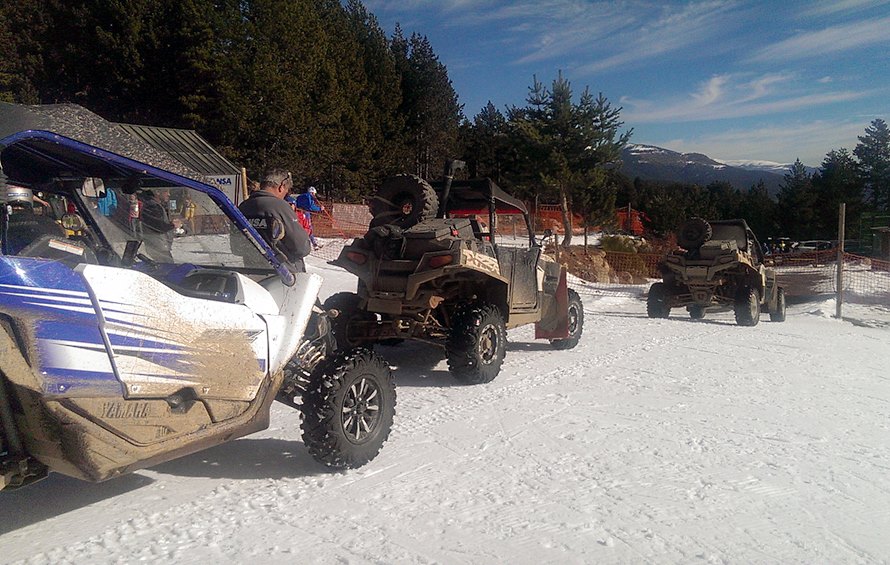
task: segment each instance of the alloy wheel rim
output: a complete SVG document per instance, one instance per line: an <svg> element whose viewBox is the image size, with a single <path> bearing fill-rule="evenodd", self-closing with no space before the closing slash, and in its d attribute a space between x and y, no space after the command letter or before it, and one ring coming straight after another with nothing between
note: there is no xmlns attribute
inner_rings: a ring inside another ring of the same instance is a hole
<svg viewBox="0 0 890 565"><path fill-rule="evenodd" d="M568 322L569 334L574 335L577 330L578 320L578 313L576 307L569 307L568 316Z"/></svg>
<svg viewBox="0 0 890 565"><path fill-rule="evenodd" d="M374 381L365 377L363 377L351 385L347 391L345 396L341 413L341 423L345 434L352 441L358 443L366 441L374 432L380 413L380 390Z"/></svg>
<svg viewBox="0 0 890 565"><path fill-rule="evenodd" d="M494 360L497 348L496 346L498 338L496 326L491 325L487 325L480 334L479 345L479 352L482 363L489 364Z"/></svg>

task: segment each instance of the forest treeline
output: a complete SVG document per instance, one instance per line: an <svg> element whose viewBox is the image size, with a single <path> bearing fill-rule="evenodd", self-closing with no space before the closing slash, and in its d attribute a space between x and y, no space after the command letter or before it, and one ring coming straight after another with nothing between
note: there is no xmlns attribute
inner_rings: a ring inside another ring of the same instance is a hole
<svg viewBox="0 0 890 565"><path fill-rule="evenodd" d="M406 171L428 176L441 170L444 157L455 157L461 108L446 71L426 38L416 33L405 37L399 29L389 38L360 1L310 0L18 0L0 3L0 99L22 103L75 102L111 121L196 130L228 157L258 176L265 167L287 167L299 182L324 184L330 196L355 199L384 175Z"/></svg>
<svg viewBox="0 0 890 565"><path fill-rule="evenodd" d="M326 197L356 201L370 195L383 177L408 171L429 179L440 176L445 159L459 157L468 163L468 174L490 176L505 188L526 200L561 204L567 224L573 210L593 226L613 223L615 206L631 206L646 213L652 231L664 235L689 216L746 218L761 237L832 238L836 232L837 203L846 202L849 222L857 222L863 213L880 214L890 211L890 135L884 120L873 120L853 150L832 149L813 175L797 162L774 200L763 186L736 187L720 182L704 186L661 183L623 177L619 155L632 136L607 98L586 88L578 94L561 72L547 85L533 76L522 106L499 109L490 104L467 118L442 62L425 36L397 28L389 36L359 0L23 0L0 3L0 100L24 104L75 102L111 121L196 130L254 177L267 167L286 167L299 183L319 185Z"/></svg>

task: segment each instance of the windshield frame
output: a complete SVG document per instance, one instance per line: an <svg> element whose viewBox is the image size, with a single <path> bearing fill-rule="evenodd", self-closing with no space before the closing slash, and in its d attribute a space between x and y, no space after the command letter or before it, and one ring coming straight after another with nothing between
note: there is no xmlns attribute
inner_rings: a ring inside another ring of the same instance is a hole
<svg viewBox="0 0 890 565"><path fill-rule="evenodd" d="M85 170L84 157L100 161L102 165L120 172L157 179L173 185L177 185L203 193L215 203L226 216L256 248L279 275L286 284L293 284L295 278L293 274L276 256L273 250L250 224L222 191L206 183L131 159L102 148L94 146L46 130L24 130L0 139L0 151L5 151L11 147L16 146L32 153L62 170L76 170L85 176L96 176ZM74 153L67 162L64 158L66 151L49 155L40 152L39 148L28 145L32 141L50 142Z"/></svg>

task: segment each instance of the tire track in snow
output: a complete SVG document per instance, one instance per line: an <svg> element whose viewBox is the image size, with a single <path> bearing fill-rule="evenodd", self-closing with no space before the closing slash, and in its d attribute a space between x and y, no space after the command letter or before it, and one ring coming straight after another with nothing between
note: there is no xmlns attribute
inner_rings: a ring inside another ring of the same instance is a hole
<svg viewBox="0 0 890 565"><path fill-rule="evenodd" d="M515 376L515 382L500 387L498 379L487 385L477 385L470 387L460 387L472 391L471 397L456 405L450 398L448 405L440 407L419 417L407 416L400 420L398 429L393 429L393 435L396 441L404 435L411 436L427 431L434 426L457 420L466 413L477 411L481 406L495 404L500 400L529 391L540 386L555 384L562 380L577 376L592 368L599 367L606 367L629 358L638 353L671 346L681 343L697 341L704 337L720 333L719 328L709 328L709 330L691 335L676 335L668 337L651 337L638 344L590 357L582 357L583 351L568 352L574 362L579 357L578 362L569 367L560 367L541 374ZM500 378L514 366L530 366L532 362L523 358L513 361L510 355L501 370Z"/></svg>
<svg viewBox="0 0 890 565"><path fill-rule="evenodd" d="M257 546L296 556L309 555L320 539L335 543L335 539L325 539L325 522L316 520L309 524L297 522L291 526L289 520L300 516L291 506L312 507L314 501L326 495L317 477L301 477L296 479L270 480L263 484L241 488L245 481L235 479L219 484L209 492L187 502L154 512L138 512L131 518L85 540L30 557L22 563L47 563L115 561L116 549L126 546L134 559L183 559L190 549L201 547L218 553L225 563L226 541L232 533L255 521L273 521L276 528L293 527L295 535L289 538L284 549L263 544ZM432 412L418 415L402 413L387 444L394 444L427 432L435 426L459 420L469 413L495 405L501 400L579 375L594 367L605 367L630 358L638 353L698 340L721 331L719 326L695 334L647 337L639 343L585 358L583 349L560 353L560 357L576 363L539 374L520 374L515 381L504 386L486 385L454 389L466 392L471 397L457 404L453 395L446 399L447 403ZM394 477L387 476L391 469L410 466L412 457L389 468L359 471L354 480L338 485L344 489L359 481L373 482L377 473L386 482L414 475L413 470ZM514 353L507 358L501 376L513 369L533 366L536 352ZM430 475L412 476L411 487L416 490L441 484ZM504 511L496 501L476 507L473 511L489 515ZM599 493L595 486L578 493L584 503L593 500ZM402 547L404 560L417 560L421 554ZM435 461L423 460L429 464L446 459L449 453L438 453ZM245 557L269 557L268 551L257 551ZM519 509L514 509L513 524L520 524ZM231 512L219 513L219 508L228 508ZM627 333L635 333L634 327L627 327ZM251 500L243 500L247 491Z"/></svg>
<svg viewBox="0 0 890 565"><path fill-rule="evenodd" d="M342 554L332 555L326 561L351 560L345 556L361 559L368 558L337 543L336 515L314 515L308 518L300 509L312 510L326 494L322 486L311 492L304 487L319 482L317 478L306 477L296 480L297 492L290 490L284 480L269 480L264 484L243 488L243 481L232 481L188 502L157 512L139 512L131 518L85 540L53 549L18 562L28 564L95 563L119 563L121 549L127 554L129 562L166 560L172 562L183 562L194 558L193 551L198 550L199 562L234 563L288 559L298 562L312 555L320 542L338 547ZM396 542L387 545L387 556L399 561L417 561L420 554ZM230 542L236 536L243 536L245 528L256 543L249 545ZM274 540L267 537L266 530L274 531ZM373 532L378 540L381 532Z"/></svg>
<svg viewBox="0 0 890 565"><path fill-rule="evenodd" d="M452 396L447 405L420 416L403 417L399 423L398 434L394 431L395 443L406 442L409 437L420 435L428 436L432 428L462 420L466 415L477 413L486 406L499 405L502 401L528 392L536 387L550 385L578 376L595 367L606 367L632 357L642 352L668 347L720 333L721 327L711 327L693 336L651 337L640 343L591 357L583 357L584 351L576 351L572 357L581 359L568 369L560 368L534 375L521 374L510 384L504 386L486 385L459 388L470 396L457 404ZM523 550L553 549L547 545L548 536L558 537L560 546L583 547L590 542L594 532L601 532L599 545L608 545L609 536L589 520L573 527L563 523L551 524L529 523L526 507L530 504L537 509L555 504L549 495L524 493L523 507L507 506L499 499L477 502L471 511L460 514L461 519L473 521L482 516L494 519L499 526L509 531L522 528L522 535L511 538L511 545L516 547L518 555L524 555ZM595 507L597 499L603 497L603 490L596 481L588 481L580 489L576 483L572 494L573 504L583 507ZM510 354L502 369L501 377L512 369L533 365L530 359L534 354L527 354L520 357ZM688 494L686 489L678 489L685 499ZM532 533L545 535L543 543L540 535L527 535ZM588 463L577 458L578 465ZM439 459L445 459L449 454L441 454Z"/></svg>

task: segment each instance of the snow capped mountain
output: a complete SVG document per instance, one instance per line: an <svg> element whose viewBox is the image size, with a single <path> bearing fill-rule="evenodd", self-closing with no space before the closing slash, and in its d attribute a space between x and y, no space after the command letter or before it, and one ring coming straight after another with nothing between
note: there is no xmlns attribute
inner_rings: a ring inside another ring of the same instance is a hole
<svg viewBox="0 0 890 565"><path fill-rule="evenodd" d="M740 168L747 170L760 170L777 173L778 174L784 174L788 172L792 165L790 164L784 164L770 161L754 160L717 160L728 166Z"/></svg>
<svg viewBox="0 0 890 565"><path fill-rule="evenodd" d="M635 144L628 145L626 150L631 155L635 156L639 162L661 163L666 164L675 165L679 163L684 163L688 165L698 165L712 168L718 170L726 168L726 163L712 159L705 155L698 153L680 153L670 150L654 146Z"/></svg>
<svg viewBox="0 0 890 565"><path fill-rule="evenodd" d="M637 144L630 144L626 147L632 154L639 155L650 153L655 154L667 153L671 152L665 149L653 146Z"/></svg>
<svg viewBox="0 0 890 565"><path fill-rule="evenodd" d="M639 144L630 144L622 151L623 166L622 171L631 178L637 177L648 180L706 185L716 181L729 182L737 189L745 191L762 180L771 194L777 192L789 165L785 165L766 161L739 161L717 160L700 153L682 153L655 146Z"/></svg>
<svg viewBox="0 0 890 565"><path fill-rule="evenodd" d="M770 161L758 160L718 160L726 165L747 170L772 172L777 174L784 175L790 171L794 163L786 163L784 164ZM811 174L817 171L817 168L804 165L807 171Z"/></svg>

